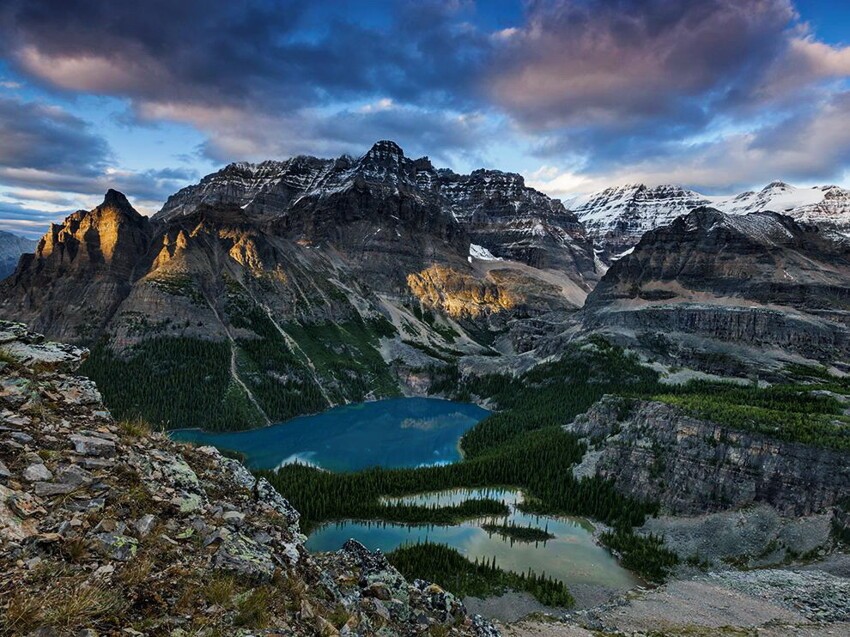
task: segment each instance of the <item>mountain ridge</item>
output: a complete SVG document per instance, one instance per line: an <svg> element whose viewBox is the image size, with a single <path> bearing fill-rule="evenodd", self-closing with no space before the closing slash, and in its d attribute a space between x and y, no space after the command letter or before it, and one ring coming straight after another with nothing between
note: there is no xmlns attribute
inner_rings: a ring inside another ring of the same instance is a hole
<svg viewBox="0 0 850 637"><path fill-rule="evenodd" d="M774 181L759 191L748 191L735 195L706 195L675 185L662 185L651 187L641 184L629 184L612 187L568 201L568 205L585 226L589 236L594 239L598 251L608 263L635 246L645 232L672 223L676 218L698 207L709 206L730 214L746 214L751 212L770 211L788 214L798 220L827 226L844 234L850 234L850 191L833 185L808 188L797 188L781 181Z"/></svg>

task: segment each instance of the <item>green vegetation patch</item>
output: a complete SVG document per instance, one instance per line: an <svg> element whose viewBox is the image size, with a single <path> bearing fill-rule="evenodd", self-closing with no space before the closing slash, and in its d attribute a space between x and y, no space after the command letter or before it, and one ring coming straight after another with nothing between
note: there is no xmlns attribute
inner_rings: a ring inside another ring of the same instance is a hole
<svg viewBox="0 0 850 637"><path fill-rule="evenodd" d="M188 298L193 304L200 305L205 305L204 295L195 282L190 276L184 274L172 273L162 273L154 277L149 277L145 280L147 284L161 291L174 296L182 296Z"/></svg>
<svg viewBox="0 0 850 637"><path fill-rule="evenodd" d="M765 435L782 441L808 444L838 450L850 450L850 417L843 414L845 406L834 397L811 392L817 387L796 385L780 385L766 388L744 387L728 383L715 383L700 381L693 381L681 387L666 388L665 392L652 395L652 399L678 406L695 417L711 421L733 429Z"/></svg>
<svg viewBox="0 0 850 637"><path fill-rule="evenodd" d="M471 596L482 597L497 595L509 590L528 592L544 605L552 607L571 607L575 601L564 583L542 574L527 573L519 574L503 570L496 565L496 560L470 561L455 550L445 545L426 542L399 548L387 555L390 562L409 580L419 578L438 583L442 587L461 597Z"/></svg>
<svg viewBox="0 0 850 637"><path fill-rule="evenodd" d="M662 538L654 535L643 536L635 534L629 530L620 529L603 533L600 537L601 541L607 546L618 553L623 566L639 574L648 580L659 582L665 579L673 567L677 565L679 561L677 555L665 548Z"/></svg>
<svg viewBox="0 0 850 637"><path fill-rule="evenodd" d="M393 397L401 395L397 381L378 350L379 336L388 334L391 326L381 322L364 322L356 315L347 321L336 323L329 322L313 324L288 323L283 327L309 358L335 402L351 401L356 402L362 401L370 394L379 397Z"/></svg>
<svg viewBox="0 0 850 637"><path fill-rule="evenodd" d="M249 428L262 423L262 418L243 391L230 376L230 344L189 338L158 337L134 346L121 357L103 344L96 345L80 369L81 373L95 381L113 415L119 419L142 419L163 428L202 427L209 430L235 430Z"/></svg>
<svg viewBox="0 0 850 637"><path fill-rule="evenodd" d="M598 340L593 346L568 349L560 361L539 365L520 377L505 375L491 375L480 377L461 377L456 367L434 371L435 380L430 391L447 395L459 401L469 401L475 396L489 398L499 411L479 423L465 435L462 441L462 448L467 457L474 457L534 430L562 426L586 410L606 393L620 393L647 394L658 388L658 377L656 372L640 364L637 358Z"/></svg>

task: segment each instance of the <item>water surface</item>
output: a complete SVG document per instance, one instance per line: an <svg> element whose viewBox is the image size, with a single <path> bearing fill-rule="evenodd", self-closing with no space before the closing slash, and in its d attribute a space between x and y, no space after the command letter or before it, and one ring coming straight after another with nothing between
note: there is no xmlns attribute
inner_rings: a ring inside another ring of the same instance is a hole
<svg viewBox="0 0 850 637"><path fill-rule="evenodd" d="M450 545L469 559L495 559L498 567L518 573L532 571L554 577L570 585L600 586L607 589L626 590L644 582L621 566L609 551L595 543L593 536L594 525L584 518L561 516L540 516L522 513L516 505L522 501L522 493L513 490L485 489L471 490L460 489L384 500L388 502L402 501L413 504L451 506L469 499L491 498L505 502L511 511L508 517L478 519L454 526L404 525L378 522L346 521L322 525L309 536L306 546L310 551L329 551L338 549L348 538L355 538L371 549L387 552L405 544L428 541ZM544 542L524 543L486 531L480 526L488 522L514 524L545 529L556 537Z"/></svg>
<svg viewBox="0 0 850 637"><path fill-rule="evenodd" d="M392 467L409 467L456 462L460 459L458 444L462 435L490 413L479 406L429 398L399 398L341 406L316 415L303 416L264 428L242 432L216 433L193 429L176 430L170 433L175 440L219 447L244 454L248 466L253 469L273 469L286 463L298 461L334 471L353 471L373 466Z"/></svg>

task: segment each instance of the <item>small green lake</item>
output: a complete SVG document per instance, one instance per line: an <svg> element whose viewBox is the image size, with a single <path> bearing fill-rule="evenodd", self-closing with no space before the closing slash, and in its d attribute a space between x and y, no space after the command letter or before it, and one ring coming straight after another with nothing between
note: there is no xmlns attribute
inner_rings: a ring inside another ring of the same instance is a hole
<svg viewBox="0 0 850 637"><path fill-rule="evenodd" d="M522 513L516 506L522 501L522 494L516 491L495 489L460 489L385 500L389 503L398 502L423 505L450 506L471 499L491 498L505 502L511 510L507 517L479 519L452 526L418 525L405 525L380 522L348 521L324 524L309 536L306 547L313 552L337 550L348 538L355 538L370 549L388 552L404 544L428 541L449 545L470 559L496 559L497 565L504 569L520 573L531 570L557 578L570 586L582 585L624 591L644 583L637 576L622 567L609 551L594 542L592 523L583 518L559 516L539 516ZM531 526L546 530L555 537L546 541L522 542L486 531L481 526L488 523L513 523L519 526Z"/></svg>
<svg viewBox="0 0 850 637"><path fill-rule="evenodd" d="M391 467L410 467L450 463L460 460L458 445L461 436L491 412L475 405L430 398L400 398L340 406L319 414L304 416L263 428L242 432L215 433L196 429L174 430L170 436L177 441L213 446L238 452L245 456L247 466L252 469L271 469L296 461L334 471L352 471L374 466Z"/></svg>

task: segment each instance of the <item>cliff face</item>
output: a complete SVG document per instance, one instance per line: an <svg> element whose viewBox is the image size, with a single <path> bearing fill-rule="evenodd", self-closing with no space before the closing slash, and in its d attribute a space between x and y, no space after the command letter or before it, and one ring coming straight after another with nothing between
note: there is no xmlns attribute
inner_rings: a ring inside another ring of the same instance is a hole
<svg viewBox="0 0 850 637"><path fill-rule="evenodd" d="M850 242L843 236L773 213L755 213L743 216L726 215L710 208L700 208L666 226L646 233L632 252L615 263L587 299L582 318L587 329L607 329L639 344L645 336L659 335L674 342L698 337L722 350L722 343L746 344L765 349L783 349L788 353L829 361L845 359L850 351Z"/></svg>
<svg viewBox="0 0 850 637"><path fill-rule="evenodd" d="M87 351L70 346L47 343L18 324L0 323L0 589L3 593L0 629L6 634L27 634L37 628L71 634L86 628L105 633L129 628L150 634L249 634L260 629L288 635L416 635L433 627L447 635L498 635L486 621L468 616L459 600L435 585L417 580L410 584L378 553L372 553L352 540L335 553L312 557L306 550L298 526L298 513L263 479L257 480L239 463L221 456L215 449L179 446L133 422L116 423L102 404L95 384L73 373Z"/></svg>
<svg viewBox="0 0 850 637"><path fill-rule="evenodd" d="M606 397L572 422L566 429L594 441L594 445L576 471L612 478L620 491L636 497L649 497L659 501L666 512L676 515L689 515L766 504L785 516L801 516L827 512L850 492L850 471L845 454L807 445L778 441L754 434L745 433L691 417L676 407L659 402L643 401L624 402L622 398Z"/></svg>

